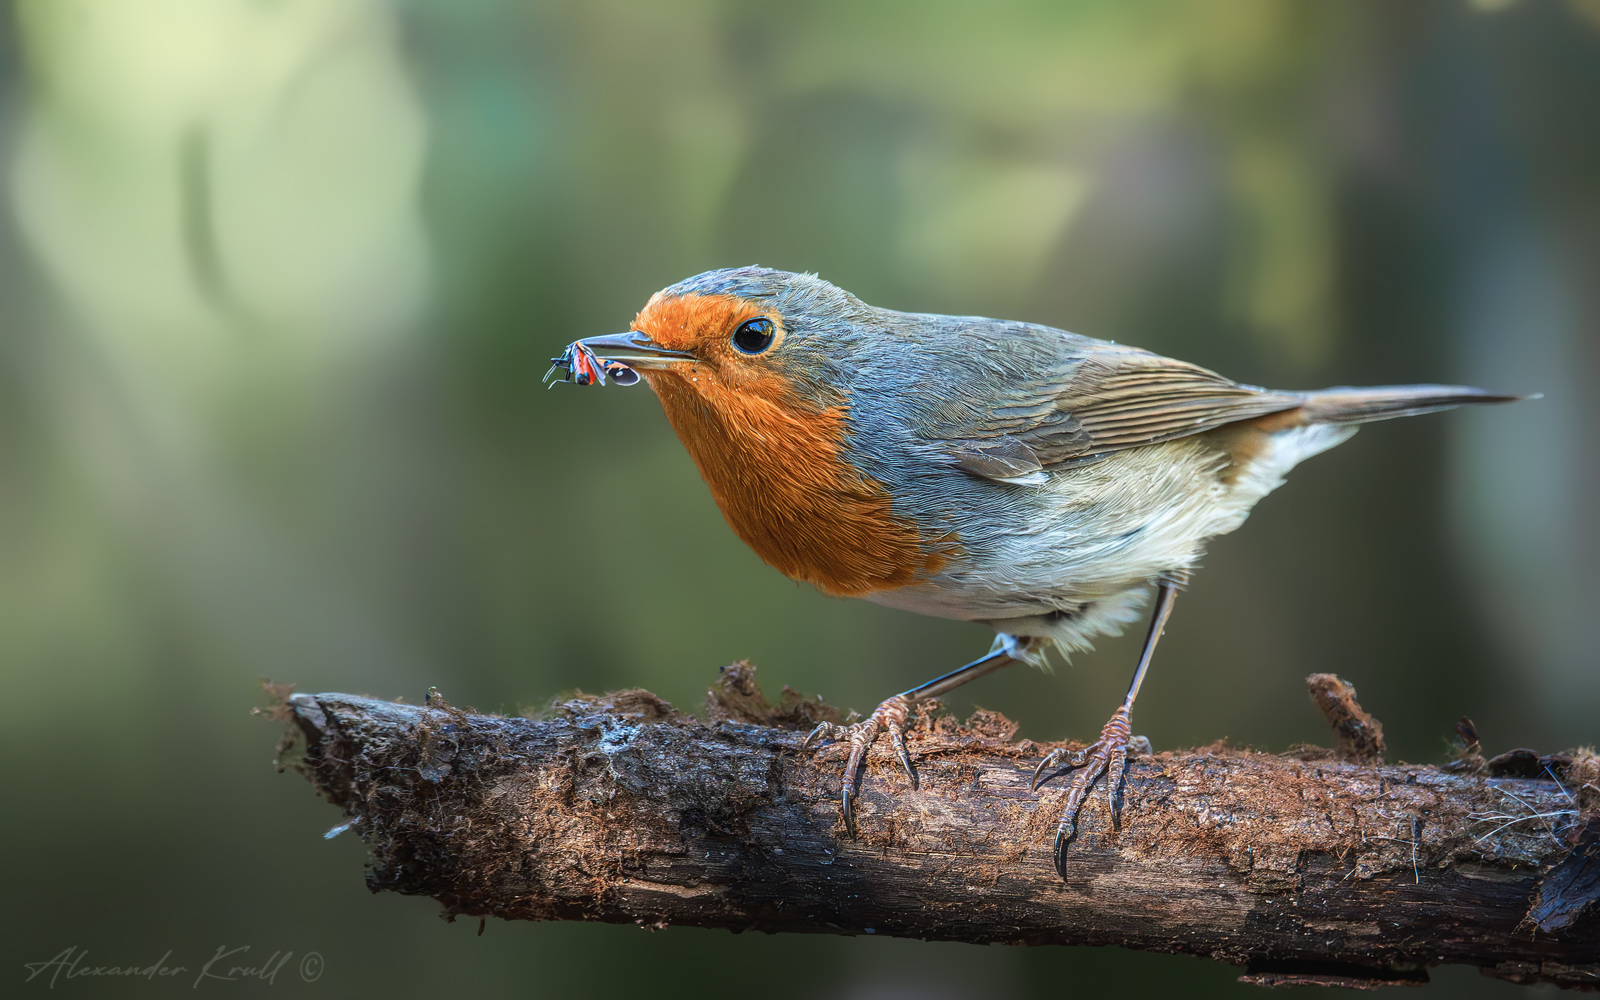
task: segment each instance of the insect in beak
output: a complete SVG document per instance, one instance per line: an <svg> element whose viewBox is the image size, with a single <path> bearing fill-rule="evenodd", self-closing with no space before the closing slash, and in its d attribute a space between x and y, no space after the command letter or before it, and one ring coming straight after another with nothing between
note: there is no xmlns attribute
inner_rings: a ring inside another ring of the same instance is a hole
<svg viewBox="0 0 1600 1000"><path fill-rule="evenodd" d="M553 384L570 381L581 386L596 383L604 385L608 377L619 385L634 385L641 379L635 368L663 367L675 362L693 360L693 354L664 348L652 342L646 334L638 331L625 333L592 337L569 344L560 356L552 359L552 368L545 374L544 381ZM551 379L558 369L562 370L571 378Z"/></svg>

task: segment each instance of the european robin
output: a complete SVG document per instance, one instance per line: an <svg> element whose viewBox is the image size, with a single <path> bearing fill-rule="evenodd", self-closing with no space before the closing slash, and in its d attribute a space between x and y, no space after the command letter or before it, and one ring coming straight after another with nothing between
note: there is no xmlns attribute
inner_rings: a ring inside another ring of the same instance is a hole
<svg viewBox="0 0 1600 1000"><path fill-rule="evenodd" d="M852 725L821 724L806 738L803 750L826 738L848 740L852 749L843 776L842 815L854 837L853 804L865 752L885 732L916 788L905 732L911 706L1017 661L1042 666L1045 649L1083 650L1096 635L1119 633L1155 588L1151 625L1125 698L1092 745L1081 751L1054 750L1039 763L1032 785L1062 764L1075 769L1053 847L1059 872L1086 794L1102 774L1113 812L1128 751L1131 709L1177 595L1210 538L1233 531L1295 465L1352 437L1360 423L1518 398L1463 386L1418 385L1279 392L1241 384L1190 363L1041 325L984 318L906 313L873 307L814 275L750 267L706 272L656 293L636 316L629 332L579 340L554 362L581 384L647 381L733 530L769 565L822 591L925 614L986 624L999 633L988 655L882 702L868 719Z"/></svg>

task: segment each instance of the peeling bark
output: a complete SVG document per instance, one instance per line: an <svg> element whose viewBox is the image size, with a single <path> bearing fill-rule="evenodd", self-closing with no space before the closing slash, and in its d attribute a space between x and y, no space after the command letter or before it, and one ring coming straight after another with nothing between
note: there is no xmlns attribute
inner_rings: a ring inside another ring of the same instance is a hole
<svg viewBox="0 0 1600 1000"><path fill-rule="evenodd" d="M1363 709L1356 700L1356 693L1353 687L1334 674L1320 673L1308 676L1306 681L1312 700L1323 713L1337 737L1339 752L1348 759L1381 763L1385 748L1381 724Z"/></svg>
<svg viewBox="0 0 1600 1000"><path fill-rule="evenodd" d="M869 933L981 943L1106 945L1198 955L1246 966L1246 982L1362 986L1425 983L1429 964L1466 963L1511 980L1595 987L1600 979L1600 760L1587 753L1540 758L1541 777L1522 756L1511 771L1475 755L1444 768L1373 763L1382 731L1336 677L1313 678L1319 704L1332 704L1346 752L1306 748L1276 756L1216 746L1131 758L1116 827L1099 792L1083 810L1065 883L1053 871L1050 849L1065 782L1029 792L1031 769L1050 745L1012 739L1016 726L995 713L980 712L965 723L925 714L909 737L921 784L915 792L884 746L874 747L857 810L860 840L846 840L838 809L843 746L802 757L796 752L804 732L838 710L787 690L775 707L760 693L748 664L729 666L708 699L708 721L693 720L642 689L568 700L538 720L471 715L436 699L418 707L337 694L291 696L284 711L304 745L292 764L344 813L371 853L370 887L439 899L451 914L851 934Z"/></svg>

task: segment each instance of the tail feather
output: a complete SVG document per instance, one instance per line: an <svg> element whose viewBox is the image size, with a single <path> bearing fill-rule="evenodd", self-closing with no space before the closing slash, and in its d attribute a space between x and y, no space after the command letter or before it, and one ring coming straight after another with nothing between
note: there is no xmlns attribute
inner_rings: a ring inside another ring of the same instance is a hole
<svg viewBox="0 0 1600 1000"><path fill-rule="evenodd" d="M1338 387L1307 393L1301 412L1307 423L1355 424L1422 414L1469 404L1508 403L1532 397L1494 393L1475 387L1421 384L1412 385L1364 387Z"/></svg>

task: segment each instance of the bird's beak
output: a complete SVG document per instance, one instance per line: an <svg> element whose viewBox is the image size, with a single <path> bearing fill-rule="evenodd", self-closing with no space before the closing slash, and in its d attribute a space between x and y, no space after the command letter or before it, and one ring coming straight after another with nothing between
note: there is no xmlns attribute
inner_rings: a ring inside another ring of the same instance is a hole
<svg viewBox="0 0 1600 1000"><path fill-rule="evenodd" d="M686 352L667 349L655 343L644 332L631 331L623 333L591 337L576 342L591 351L601 361L618 361L634 368L658 369L667 368L676 363L695 360L694 355Z"/></svg>

